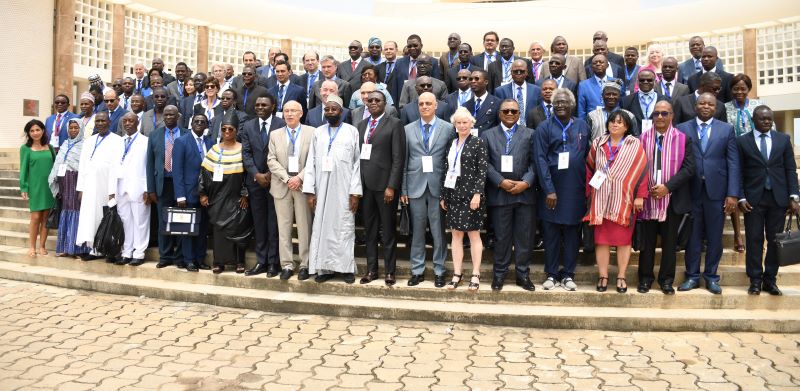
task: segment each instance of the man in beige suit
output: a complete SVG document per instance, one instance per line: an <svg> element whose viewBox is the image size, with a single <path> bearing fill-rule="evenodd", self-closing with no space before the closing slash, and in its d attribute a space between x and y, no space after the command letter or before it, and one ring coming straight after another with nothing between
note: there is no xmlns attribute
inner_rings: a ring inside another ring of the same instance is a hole
<svg viewBox="0 0 800 391"><path fill-rule="evenodd" d="M299 242L299 256L300 260L298 276L298 280L308 280L309 241L311 232L312 212L302 191L304 168L310 144L313 138L314 128L299 124L303 114L302 107L296 100L284 103L283 112L286 128L276 129L270 133L267 162L272 175L270 193L274 198L276 214L278 222L279 246L279 254L283 270L280 276L281 280L287 280L292 276L295 267L292 248L292 225L296 222Z"/></svg>
<svg viewBox="0 0 800 391"><path fill-rule="evenodd" d="M563 72L563 75L577 84L586 79L587 77L585 68L581 59L575 56L568 55L568 45L566 39L561 36L555 36L551 45L551 54L561 54L565 56L565 65L566 67ZM550 74L550 69L546 67L541 70L541 79L546 79Z"/></svg>

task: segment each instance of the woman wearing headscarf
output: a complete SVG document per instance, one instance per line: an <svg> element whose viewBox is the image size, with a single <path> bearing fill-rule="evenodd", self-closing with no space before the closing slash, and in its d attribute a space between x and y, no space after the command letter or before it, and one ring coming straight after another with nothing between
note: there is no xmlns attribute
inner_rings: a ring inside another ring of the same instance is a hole
<svg viewBox="0 0 800 391"><path fill-rule="evenodd" d="M84 135L83 121L79 118L73 118L68 121L68 139L62 145L57 154L54 165L48 177L49 186L53 196L59 199L61 203L61 209L58 228L56 248L56 256L75 256L89 252L88 248L83 244L79 246L75 245L79 219L80 201L76 188L80 156L83 147Z"/></svg>
<svg viewBox="0 0 800 391"><path fill-rule="evenodd" d="M79 96L79 107L81 111L79 119L80 119L84 135L82 136L85 138L91 136L94 132L94 110L95 98L90 92L85 92Z"/></svg>
<svg viewBox="0 0 800 391"><path fill-rule="evenodd" d="M242 157L242 145L236 139L239 122L236 113L230 113L221 120L221 140L208 151L203 161L198 189L199 199L202 206L208 208L208 214L213 230L214 265L212 271L216 274L223 272L227 263L235 263L237 272L244 272L246 240L241 230L249 228L237 217L248 212L248 194L245 182L245 173ZM252 222L248 225L252 227Z"/></svg>

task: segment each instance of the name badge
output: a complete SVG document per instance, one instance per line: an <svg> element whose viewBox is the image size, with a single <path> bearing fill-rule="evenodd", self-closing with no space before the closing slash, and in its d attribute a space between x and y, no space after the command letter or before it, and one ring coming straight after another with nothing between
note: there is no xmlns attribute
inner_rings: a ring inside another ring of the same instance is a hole
<svg viewBox="0 0 800 391"><path fill-rule="evenodd" d="M509 155L502 155L501 158L501 172L513 172L513 156Z"/></svg>
<svg viewBox="0 0 800 391"><path fill-rule="evenodd" d="M480 136L479 135L479 130L477 128L473 128L470 130L470 134L476 137Z"/></svg>
<svg viewBox="0 0 800 391"><path fill-rule="evenodd" d="M453 171L449 171L446 176L445 180L444 185L446 188L453 189L455 188L457 179L459 175L455 172Z"/></svg>
<svg viewBox="0 0 800 391"><path fill-rule="evenodd" d="M569 152L560 152L558 156L558 168L559 170L568 169L569 165Z"/></svg>
<svg viewBox="0 0 800 391"><path fill-rule="evenodd" d="M292 173L296 173L299 172L299 157L297 156L289 156L288 165L288 172Z"/></svg>
<svg viewBox="0 0 800 391"><path fill-rule="evenodd" d="M329 156L325 156L322 160L322 171L325 172L332 172L333 168L333 158Z"/></svg>
<svg viewBox="0 0 800 391"><path fill-rule="evenodd" d="M599 189L607 178L607 175L602 171L596 171L589 183L591 187L596 188L594 189Z"/></svg>
<svg viewBox="0 0 800 391"><path fill-rule="evenodd" d="M432 173L433 171L433 163L432 156L422 156L422 169L423 173Z"/></svg>
<svg viewBox="0 0 800 391"><path fill-rule="evenodd" d="M219 165L219 164L214 166L214 168L212 180L214 182L222 182L223 180L223 176L224 172L222 165Z"/></svg>
<svg viewBox="0 0 800 391"><path fill-rule="evenodd" d="M363 144L361 147L360 155L360 159L363 160L370 160L371 154L372 144Z"/></svg>
<svg viewBox="0 0 800 391"><path fill-rule="evenodd" d="M67 165L65 164L60 164L57 172L57 176L60 177L64 177L66 173L67 167Z"/></svg>
<svg viewBox="0 0 800 391"><path fill-rule="evenodd" d="M652 120L647 119L643 119L642 122L642 128L640 129L642 133L643 132L646 131L652 128Z"/></svg>

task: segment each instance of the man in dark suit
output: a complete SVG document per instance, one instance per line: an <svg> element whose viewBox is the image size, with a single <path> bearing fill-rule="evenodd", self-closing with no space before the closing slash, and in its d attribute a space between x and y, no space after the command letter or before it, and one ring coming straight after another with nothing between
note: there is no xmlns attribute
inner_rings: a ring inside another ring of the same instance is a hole
<svg viewBox="0 0 800 391"><path fill-rule="evenodd" d="M198 193L199 176L202 162L207 151L211 149L214 144L212 138L204 134L208 126L208 120L204 113L192 116L191 125L192 131L187 133L176 140L173 150L173 176L174 192L177 206L181 208L199 208L198 236L185 236L180 239L182 252L187 271L195 272L201 269L206 270L211 268L205 263L207 248L207 228L209 224L207 215L200 205Z"/></svg>
<svg viewBox="0 0 800 391"><path fill-rule="evenodd" d="M415 81L417 98L405 105L400 110L400 120L404 126L417 120L420 118L420 114L418 106L419 95L426 92L432 93L432 78L428 76L419 76ZM452 113L448 104L441 100L437 100L436 116L445 120L448 121Z"/></svg>
<svg viewBox="0 0 800 391"><path fill-rule="evenodd" d="M687 82L690 92L696 91L700 83L700 78L704 73L713 72L720 76L721 82L721 88L717 98L723 102L727 102L731 100L730 83L733 75L724 71L717 69L716 66L718 56L716 48L712 46L708 46L703 49L701 60L703 70L689 77Z"/></svg>
<svg viewBox="0 0 800 391"><path fill-rule="evenodd" d="M315 51L309 51L304 54L303 59L304 68L306 72L300 77L300 85L303 89L306 95L306 108L313 93L313 87L316 81L322 77L319 67L319 54Z"/></svg>
<svg viewBox="0 0 800 391"><path fill-rule="evenodd" d="M516 101L521 109L519 115L519 124L523 126L525 125L526 114L541 104L541 89L537 86L530 83L528 64L522 59L518 59L513 62L510 72L512 77L512 82L504 85L496 89L494 95L501 100L508 99L512 99ZM502 51L502 43L505 39L501 43L501 53Z"/></svg>
<svg viewBox="0 0 800 391"><path fill-rule="evenodd" d="M279 59L274 66L277 83L268 89L269 94L276 97L277 105L277 111L276 116L282 118L282 113L285 102L292 101L296 101L301 104L304 116L307 111L306 104L307 100L303 88L298 85L291 83L289 78L290 74L288 64Z"/></svg>
<svg viewBox="0 0 800 391"><path fill-rule="evenodd" d="M361 70L367 62L362 59L363 46L359 40L353 40L348 47L349 60L341 62L337 67L336 76L342 79L350 84L352 91L358 90L361 85Z"/></svg>
<svg viewBox="0 0 800 391"><path fill-rule="evenodd" d="M405 56L397 60L395 64L393 83L392 85L387 84L389 90L397 106L399 107L400 98L405 81L416 79L418 71L417 64L418 57L422 54L422 49L423 45L420 37L415 34L411 34L407 39L408 56ZM439 73L438 61L434 58L430 58L431 70L430 76L441 80Z"/></svg>
<svg viewBox="0 0 800 391"><path fill-rule="evenodd" d="M638 78L639 91L633 94L623 97L621 107L627 110L634 114L639 126L638 128L642 131L648 130L652 125L652 120L651 115L655 108L656 102L667 100L665 96L654 91L655 78L655 73L647 69L639 71Z"/></svg>
<svg viewBox="0 0 800 391"><path fill-rule="evenodd" d="M353 90L348 82L336 76L336 70L335 59L329 55L325 55L320 62L321 68L321 72L324 77L316 81L313 88L314 90L313 95L310 97L308 107L310 109L319 106L324 106L323 102L325 102L320 92L322 84L326 81L332 81L337 85L338 95L345 102L345 106L349 106L349 100L352 94Z"/></svg>
<svg viewBox="0 0 800 391"><path fill-rule="evenodd" d="M438 100L443 100L447 95L448 91L444 82L431 76L434 69L432 62L433 58L424 53L417 56L417 79L426 76L430 76L431 91L436 96ZM416 79L410 79L405 81L401 91L399 106L401 108L407 103L414 100L419 96L416 92Z"/></svg>
<svg viewBox="0 0 800 391"><path fill-rule="evenodd" d="M661 237L661 253L658 282L663 294L670 295L675 293L673 286L675 275L677 237L680 223L686 214L692 211L692 203L690 182L695 172L695 158L693 154L692 138L671 126L672 116L672 106L666 101L656 102L653 114L653 129L644 129L641 138L648 160L648 184L650 196L646 201L646 206L639 217L642 222L642 232L638 274L638 293L648 293L655 279L654 269L657 238Z"/></svg>
<svg viewBox="0 0 800 391"><path fill-rule="evenodd" d="M255 117L255 102L260 97L266 96L268 92L266 88L255 83L255 68L251 66L245 66L242 73L244 84L238 89L234 88L237 95L237 108L247 114L249 118Z"/></svg>
<svg viewBox="0 0 800 391"><path fill-rule="evenodd" d="M662 80L656 84L655 89L657 93L665 95L670 102L675 102L679 97L690 94L689 87L677 81L677 71L678 61L673 57L666 57L662 63Z"/></svg>
<svg viewBox="0 0 800 391"><path fill-rule="evenodd" d="M280 48L276 47L270 47L267 54L267 63L262 65L256 69L257 74L267 79L275 76L275 71L274 67L278 54L281 54ZM255 62L255 54L253 54L254 60Z"/></svg>
<svg viewBox="0 0 800 391"><path fill-rule="evenodd" d="M592 60L596 55L601 54L605 56L608 61L609 65L606 71L606 76L613 78L624 78L625 74L623 70L624 65L619 65L611 61L608 55L609 51L606 42L602 40L596 40L593 45L593 56L590 56L584 63L585 72L587 76L593 74L591 67Z"/></svg>
<svg viewBox="0 0 800 391"><path fill-rule="evenodd" d="M448 51L442 53L442 54L439 58L439 73L444 80L443 81L447 82L447 78L450 69L455 68L459 61L459 51L458 49L462 43L460 35L454 32L449 35L447 41Z"/></svg>
<svg viewBox="0 0 800 391"><path fill-rule="evenodd" d="M702 275L706 283L706 289L715 294L722 294L717 270L722 254L722 232L726 214L731 214L736 206L740 190L739 156L736 144L734 131L731 125L713 118L717 101L711 93L704 93L698 98L695 109L698 117L678 125L678 129L692 139L696 161L696 171L691 183L693 206L692 211L693 225L685 256L686 270L686 279L677 289L682 292L699 287L701 249L703 241L707 241L705 269ZM719 207L724 205L724 211Z"/></svg>
<svg viewBox="0 0 800 391"><path fill-rule="evenodd" d="M157 204L159 261L156 267L161 268L174 264L179 268L185 267L182 256L180 244L177 237L162 234L166 227L166 209L177 205L174 189L172 162L175 140L186 133L186 129L181 129L178 125L179 113L177 107L169 105L164 108L163 115L164 126L157 129L148 135L147 162L147 190L150 204Z"/></svg>
<svg viewBox="0 0 800 391"><path fill-rule="evenodd" d="M258 98L255 103L257 117L250 120L243 126L241 136L243 165L247 172L246 183L248 189L249 205L252 215L257 216L255 227L255 247L257 264L251 269L244 274L250 276L266 272L268 277L277 276L280 272L280 262L278 254L278 229L274 201L268 191L271 175L267 165L267 160L270 131L284 127L285 123L282 119L274 116L276 109L276 98L269 93ZM264 217L266 221L259 219Z"/></svg>
<svg viewBox="0 0 800 391"><path fill-rule="evenodd" d="M177 101L180 101L185 95L185 80L191 76L188 71L188 67L185 62L180 62L175 65L176 80L173 81L167 84L166 87L171 96Z"/></svg>
<svg viewBox="0 0 800 391"><path fill-rule="evenodd" d="M532 74L532 66L529 60L524 58L519 58L514 55L514 44L512 40L508 38L503 38L500 42L499 51L500 55L498 60L490 64L487 71L489 74L489 86L488 91L497 97L496 90L504 85L509 84L513 81L512 74L512 66L515 61L522 61L527 72L524 80L528 83L533 83L534 81Z"/></svg>
<svg viewBox="0 0 800 391"><path fill-rule="evenodd" d="M498 60L498 54L496 50L500 39L498 34L492 30L484 34L483 39L483 43L485 51L474 56L471 59L472 64L481 69L488 71L488 65Z"/></svg>
<svg viewBox="0 0 800 391"><path fill-rule="evenodd" d="M488 73L482 70L478 70L471 73L471 88L474 96L463 106L472 114L476 121L473 128L478 130L478 136L483 132L498 125L498 112L500 103L500 99L488 93Z"/></svg>
<svg viewBox="0 0 800 391"><path fill-rule="evenodd" d="M220 96L220 105L221 111L215 115L211 122L209 130L209 135L213 143L219 143L221 136L221 127L222 119L231 112L234 112L238 118L239 126L239 130L238 134L241 134L242 125L247 121L247 115L243 112L236 109L237 94L235 90L229 89L223 92Z"/></svg>
<svg viewBox="0 0 800 391"><path fill-rule="evenodd" d="M624 57L610 51L607 51L606 55L610 63L615 64L621 67L625 67L625 62ZM606 32L602 31L596 31L593 36L593 44L598 41L602 41L607 43L608 39ZM621 76L617 76L615 77L621 78Z"/></svg>
<svg viewBox="0 0 800 391"><path fill-rule="evenodd" d="M366 104L367 99L369 94L377 91L375 83L368 81L363 83L360 89L360 98L365 104L356 108L351 111L351 124L357 128L361 122L369 118L371 114ZM385 109L385 115L390 116L399 120L399 112L391 105L386 105ZM385 94L385 91L378 91L384 94Z"/></svg>
<svg viewBox="0 0 800 391"><path fill-rule="evenodd" d="M492 290L498 291L502 289L511 261L512 245L515 253L516 284L526 290L533 291L535 288L529 277L529 267L532 255L532 246L536 224L534 184L536 180L533 146L533 129L518 124L520 113L518 102L510 98L502 101L500 105L500 125L485 131L481 137L486 142L488 163L486 194L488 207L497 239L494 250L494 261Z"/></svg>
<svg viewBox="0 0 800 391"><path fill-rule="evenodd" d="M552 104L552 96L557 87L557 82L553 79L542 80L541 87L541 102L526 113L526 126L531 129L536 129L539 124L550 118L553 109Z"/></svg>
<svg viewBox="0 0 800 391"><path fill-rule="evenodd" d="M318 105L311 109L310 109L305 118L305 124L316 128L328 123L324 117L323 105ZM328 96L332 94L338 96L338 91L336 82L332 80L324 80L320 85L319 92L320 96L319 101L326 101ZM348 109L342 107L342 122L350 123L350 113Z"/></svg>
<svg viewBox="0 0 800 391"><path fill-rule="evenodd" d="M466 69L460 69L457 73L454 81L456 84L456 89L446 97L445 101L452 112L454 112L472 98L472 94L470 78L471 76L472 70ZM469 66L475 69L478 69L471 65ZM449 118L444 118L445 120L449 120Z"/></svg>
<svg viewBox="0 0 800 391"><path fill-rule="evenodd" d="M445 82L449 93L453 93L459 88L458 75L462 70L468 70L470 73L474 70L481 69L470 63L472 52L471 46L467 43L459 44L457 60L444 76Z"/></svg>
<svg viewBox="0 0 800 391"><path fill-rule="evenodd" d="M738 136L737 141L741 167L742 193L739 203L739 209L744 213L746 241L746 271L750 281L749 294L758 295L762 290L773 295L782 295L776 283L779 264L776 253L777 249L775 235L783 230L786 214L797 214L800 209L800 192L798 188L797 168L791 139L788 135L773 130L773 112L768 106L757 106L753 113L754 131ZM762 259L765 235L767 242L767 250L766 257Z"/></svg>
<svg viewBox="0 0 800 391"><path fill-rule="evenodd" d="M368 94L366 102L371 117L359 123L361 178L363 187L362 212L366 234L367 271L359 282L364 285L378 278L378 232L380 228L382 241L381 246L384 252L385 284L390 286L395 284L396 246L396 226L397 204L400 195L395 193L401 188L406 154L406 143L404 127L398 119L385 114L386 100L382 92L375 91Z"/></svg>
<svg viewBox="0 0 800 391"><path fill-rule="evenodd" d="M385 61L376 66L377 76L377 80L384 83L386 85L389 92L396 107L400 97L400 91L395 88L395 80L394 82L397 56L397 43L394 41L386 41L383 46L383 52Z"/></svg>
<svg viewBox="0 0 800 391"><path fill-rule="evenodd" d="M45 131L50 141L50 143L54 148L58 148L62 142L68 139L68 123L71 118L78 117L69 110L69 98L63 94L58 94L54 99L55 114L48 117L45 122ZM113 132L116 129L111 128Z"/></svg>
<svg viewBox="0 0 800 391"><path fill-rule="evenodd" d="M578 94L578 86L576 82L564 76L563 72L566 68L564 55L555 53L551 57L546 68L547 72L542 71L543 77L537 80L536 84L541 88L544 80L551 79L557 81L557 88L565 88L570 90L573 94L573 96L577 98Z"/></svg>
<svg viewBox="0 0 800 391"><path fill-rule="evenodd" d="M250 51L246 51L242 57L244 67L251 67L254 71L256 68L256 56L254 52ZM233 77L230 83L230 88L235 89L240 89L244 83L244 76L240 74ZM254 72L253 78L254 76L255 83L267 89L268 83L268 77Z"/></svg>
<svg viewBox="0 0 800 391"><path fill-rule="evenodd" d="M152 61L150 70L156 69L160 71L163 82L164 87L176 79L174 76L164 71L164 64L163 60L159 57L154 57ZM149 76L145 76L142 88L153 88Z"/></svg>
<svg viewBox="0 0 800 391"><path fill-rule="evenodd" d="M267 85L264 87L268 89L271 87L277 85L278 81L275 69L277 64L281 62L286 64L290 64L289 56L285 53L279 53L275 55L275 59L271 66L272 71L273 75L267 79ZM288 80L293 84L297 85L301 85L301 77L293 73L291 66L288 66Z"/></svg>
<svg viewBox="0 0 800 391"><path fill-rule="evenodd" d="M109 90L104 93L104 102L109 114L110 128L113 132L118 128L122 118L127 111L119 106L119 99L116 92L113 90Z"/></svg>
<svg viewBox="0 0 800 391"><path fill-rule="evenodd" d="M694 93L690 93L673 100L673 108L675 115L673 121L674 125L688 121L697 116L695 109L697 100L700 95L704 93L709 93L716 97L719 92L721 87L721 78L716 73L708 72L701 76L700 84L698 88ZM715 112L713 118L723 122L727 122L727 114L723 103L718 98L715 107Z"/></svg>
<svg viewBox="0 0 800 391"><path fill-rule="evenodd" d="M164 88L163 89L166 95L165 105L178 105L177 101L166 89L163 85L163 79L159 76L154 75L150 80L151 90L152 94L144 98L145 100L146 110L152 110L157 106L156 102L155 97L156 90Z"/></svg>
<svg viewBox="0 0 800 391"><path fill-rule="evenodd" d="M204 73L197 73L192 78L192 82L196 89L195 93L187 95L180 99L178 107L181 114L181 119L180 123L182 127L189 129L191 127L191 123L195 110L194 108L196 104L200 104L205 97L207 75ZM215 82L207 83L215 87L213 94L216 95L219 90L219 85L216 79L211 78Z"/></svg>
<svg viewBox="0 0 800 391"><path fill-rule="evenodd" d="M702 53L705 47L702 37L698 36L695 36L689 39L689 50L691 54L690 58L679 65L679 82L686 84L688 83L688 79L693 75L697 73L702 73L702 66L701 59ZM715 66L716 70L724 71L724 66L721 60L717 59Z"/></svg>

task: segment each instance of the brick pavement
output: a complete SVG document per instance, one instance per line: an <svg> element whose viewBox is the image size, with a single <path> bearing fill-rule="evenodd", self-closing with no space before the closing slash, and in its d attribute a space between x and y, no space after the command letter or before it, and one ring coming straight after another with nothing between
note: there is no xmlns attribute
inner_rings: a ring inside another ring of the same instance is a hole
<svg viewBox="0 0 800 391"><path fill-rule="evenodd" d="M287 315L134 297L109 295L0 279L0 388L9 391L18 389L33 390L314 390L360 389L377 390L459 390L463 389L612 390L797 390L800 386L800 335L737 333L664 333L521 329L427 322L404 322Z"/></svg>

